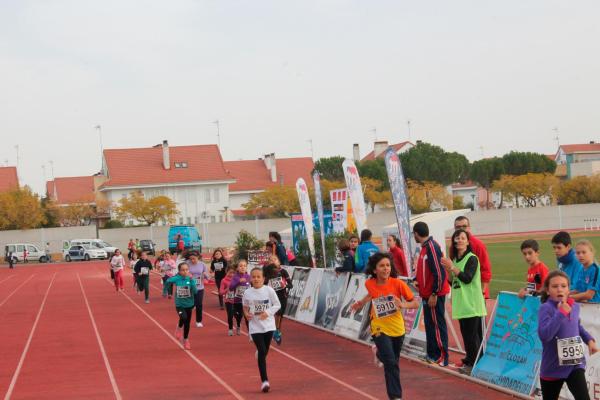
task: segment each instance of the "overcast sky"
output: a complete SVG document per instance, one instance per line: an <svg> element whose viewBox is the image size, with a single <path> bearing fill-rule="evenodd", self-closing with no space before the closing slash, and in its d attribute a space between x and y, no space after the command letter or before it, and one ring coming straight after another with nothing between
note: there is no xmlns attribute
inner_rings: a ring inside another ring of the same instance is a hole
<svg viewBox="0 0 600 400"><path fill-rule="evenodd" d="M514 150L556 152L556 126L561 143L577 143L600 139L600 23L600 2L555 0L503 1L340 1L336 0L268 1L173 1L85 0L59 1L0 0L0 164L16 165L15 145L19 145L21 182L40 192L43 186L42 165L54 161L54 176L91 175L100 169L99 138L94 126L101 124L104 148L149 147L167 138L172 145L216 143L216 118L221 122L222 156L227 160L256 158L274 151L277 157L310 156L309 138L313 140L315 158L333 155L352 156L352 143L359 142L362 155L373 149L374 127L378 138L396 142L408 139L407 119L411 121L411 140L421 139L464 154L471 160L490 156Z"/></svg>

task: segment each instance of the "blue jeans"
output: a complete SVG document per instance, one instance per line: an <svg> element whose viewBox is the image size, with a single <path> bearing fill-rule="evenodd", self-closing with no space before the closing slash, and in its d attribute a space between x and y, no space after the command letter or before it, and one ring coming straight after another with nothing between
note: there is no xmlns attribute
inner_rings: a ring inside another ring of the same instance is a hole
<svg viewBox="0 0 600 400"><path fill-rule="evenodd" d="M404 336L392 337L382 333L377 336L373 336L373 339L377 348L377 356L384 366L384 370L387 394L390 399L402 398L402 389L400 381L400 374L399 361L402 345L404 340Z"/></svg>

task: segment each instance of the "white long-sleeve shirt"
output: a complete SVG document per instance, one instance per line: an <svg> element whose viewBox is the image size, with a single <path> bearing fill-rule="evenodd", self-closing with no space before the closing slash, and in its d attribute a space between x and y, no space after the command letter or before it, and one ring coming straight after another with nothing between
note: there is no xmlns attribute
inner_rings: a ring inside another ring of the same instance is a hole
<svg viewBox="0 0 600 400"><path fill-rule="evenodd" d="M276 330L274 315L281 307L281 305L276 293L271 287L264 285L260 289L250 288L245 291L243 296L242 301L244 307L249 307L249 311L252 317L249 321L249 334L259 333L263 333ZM263 311L268 314L268 318L261 320L260 315Z"/></svg>
<svg viewBox="0 0 600 400"><path fill-rule="evenodd" d="M120 256L113 256L110 263L113 270L114 271L116 272L123 269L125 263L124 259L122 255L118 255Z"/></svg>

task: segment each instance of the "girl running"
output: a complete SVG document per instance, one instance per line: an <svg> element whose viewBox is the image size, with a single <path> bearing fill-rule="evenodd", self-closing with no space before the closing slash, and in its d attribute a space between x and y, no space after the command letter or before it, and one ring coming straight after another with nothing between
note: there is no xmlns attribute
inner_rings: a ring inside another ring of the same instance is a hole
<svg viewBox="0 0 600 400"><path fill-rule="evenodd" d="M114 282L117 293L119 290L123 291L124 289L123 273L123 269L125 265L125 262L120 250L116 249L114 254L110 262L112 270L114 274Z"/></svg>
<svg viewBox="0 0 600 400"><path fill-rule="evenodd" d="M138 261L138 257L136 252L132 252L130 259L130 263L129 266L132 272L133 282L133 287L136 288L136 292L139 293L139 291L137 287L137 274L135 271L135 266Z"/></svg>
<svg viewBox="0 0 600 400"><path fill-rule="evenodd" d="M165 284L172 288L175 285L175 304L179 319L175 332L175 337L179 340L183 341L184 350L191 350L191 345L189 339L190 324L195 303L194 296L197 291L195 281L191 276L187 263L183 262L178 265L178 274L168 279Z"/></svg>
<svg viewBox="0 0 600 400"><path fill-rule="evenodd" d="M566 382L569 390L576 400L589 400L589 396L585 376L585 357L583 343L587 344L590 355L597 352L598 348L593 337L580 324L580 306L569 295L569 278L563 271L555 270L549 273L543 285L541 298L542 304L539 309L538 334L543 346L542 358L540 370L540 378L543 400L558 400L563 384Z"/></svg>
<svg viewBox="0 0 600 400"><path fill-rule="evenodd" d="M418 303L409 287L402 280L398 279L396 270L392 265L392 257L388 254L376 253L370 257L365 273L370 277L365 284L368 294L361 300L353 304L352 310L357 311L362 309L367 302L372 301L371 314L371 331L375 346L373 350L376 361L383 364L387 392L389 399L402 399L402 389L400 381L399 359L405 333L405 327L401 309L406 308L418 308Z"/></svg>
<svg viewBox="0 0 600 400"><path fill-rule="evenodd" d="M221 284L219 288L219 293L224 299L227 314L228 326L229 327L228 334L229 336L233 336L234 303L235 292L229 289L229 286L233 276L235 274L236 270L234 266L228 266L225 277L221 280ZM239 333L241 321L242 315L235 314L237 325L237 329Z"/></svg>
<svg viewBox="0 0 600 400"><path fill-rule="evenodd" d="M169 252L163 253L163 259L160 263L160 269L162 277L163 285L163 292L161 296L171 298L173 293L172 286L167 285L166 281L177 274L177 269L175 261Z"/></svg>
<svg viewBox="0 0 600 400"><path fill-rule="evenodd" d="M205 264L200 259L200 254L196 251L192 251L187 254L187 262L190 273L196 284L197 291L194 298L196 311L196 327L199 328L203 327L202 320L204 289L204 279L210 279L211 277Z"/></svg>
<svg viewBox="0 0 600 400"><path fill-rule="evenodd" d="M288 290L289 290L293 287L291 278L286 270L281 267L277 256L272 256L268 265L264 267L265 284L275 290L281 306L275 316L276 329L273 335L273 338L278 345L281 345L282 340L281 327L284 312L287 305Z"/></svg>
<svg viewBox="0 0 600 400"><path fill-rule="evenodd" d="M221 287L221 281L225 276L227 268L227 260L224 258L222 249L216 249L213 254L211 262L210 270L214 273L216 287L219 288ZM219 292L218 297L221 310L224 310L223 297Z"/></svg>
<svg viewBox="0 0 600 400"><path fill-rule="evenodd" d="M237 271L233 276L229 285L229 289L235 293L233 311L234 309L234 315L236 319L244 317L247 328L248 328L248 321L243 312L242 300L244 292L250 287L250 276L247 272L247 261L242 259L238 262ZM240 328L239 324L235 333L239 336L240 334Z"/></svg>
<svg viewBox="0 0 600 400"><path fill-rule="evenodd" d="M251 277L252 287L244 291L242 302L243 304L244 314L249 321L249 332L257 349L257 354L258 364L261 380L261 391L267 393L270 389L270 385L268 381L267 372L266 359L275 328L275 321L274 316L281 307L278 297L274 290L270 287L264 285L264 278L262 269L256 266L251 273Z"/></svg>
<svg viewBox="0 0 600 400"><path fill-rule="evenodd" d="M144 291L145 297L145 303L150 303L149 298L149 290L150 276L150 272L153 268L152 264L148 258L146 251L141 251L140 258L135 265L135 271L137 275L138 291L140 292Z"/></svg>

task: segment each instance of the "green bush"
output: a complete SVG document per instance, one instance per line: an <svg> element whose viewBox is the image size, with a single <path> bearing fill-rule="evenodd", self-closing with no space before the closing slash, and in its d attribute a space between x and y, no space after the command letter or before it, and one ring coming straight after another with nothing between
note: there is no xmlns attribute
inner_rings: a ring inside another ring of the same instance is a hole
<svg viewBox="0 0 600 400"><path fill-rule="evenodd" d="M111 220L107 221L103 228L106 229L119 228L123 228L124 226L124 225L121 221L115 220Z"/></svg>
<svg viewBox="0 0 600 400"><path fill-rule="evenodd" d="M261 241L252 234L245 230L241 230L238 234L235 244L235 249L234 262L237 263L241 259L248 259L248 250L258 250L262 248L266 243Z"/></svg>
<svg viewBox="0 0 600 400"><path fill-rule="evenodd" d="M340 255L337 249L337 244L340 238L348 238L350 234L347 232L339 233L326 236L325 242L327 262L327 267L331 268L340 263ZM298 263L301 266L311 266L311 258L307 239L301 239L298 246L298 254L296 254ZM323 261L322 245L320 233L317 230L314 234L315 248L315 255L317 267L322 268L324 264Z"/></svg>

